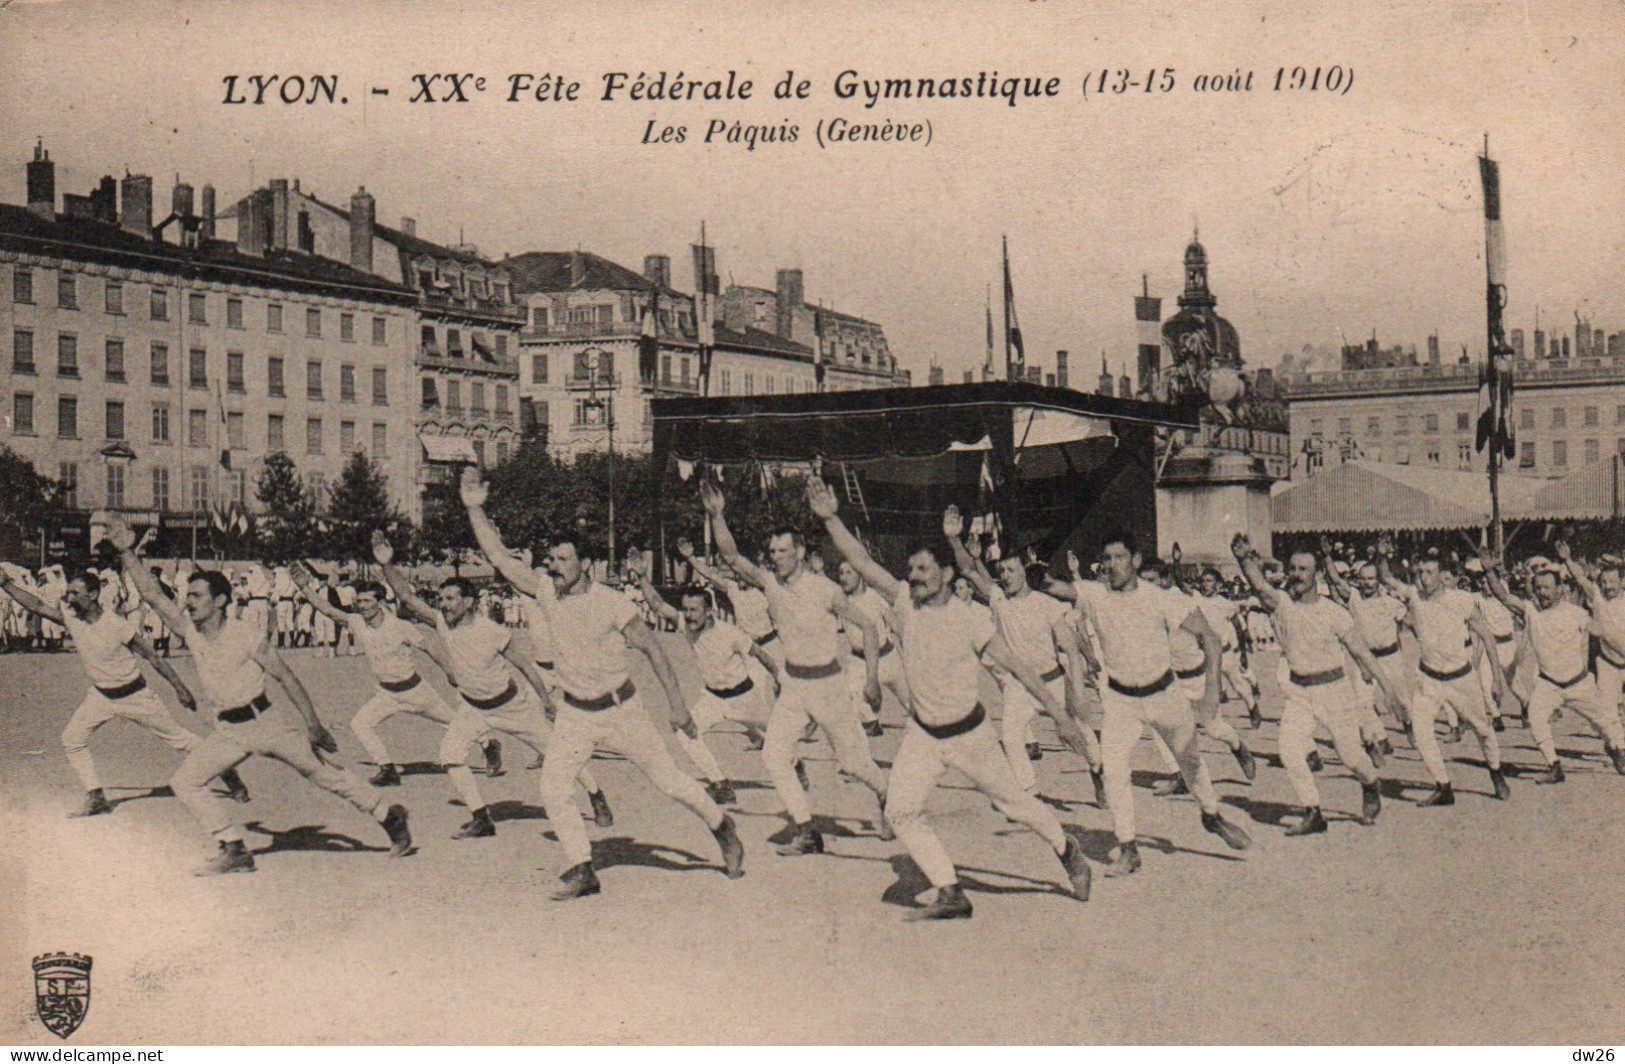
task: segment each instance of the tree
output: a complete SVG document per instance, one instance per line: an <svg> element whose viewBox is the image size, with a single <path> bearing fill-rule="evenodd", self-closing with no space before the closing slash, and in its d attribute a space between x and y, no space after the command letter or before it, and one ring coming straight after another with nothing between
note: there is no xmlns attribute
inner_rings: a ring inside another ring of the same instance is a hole
<svg viewBox="0 0 1625 1064"><path fill-rule="evenodd" d="M25 540L40 534L60 513L60 484L39 473L28 459L0 444L0 556L12 559L21 559Z"/></svg>
<svg viewBox="0 0 1625 1064"><path fill-rule="evenodd" d="M316 503L292 459L282 452L276 452L266 458L256 482L256 496L264 510L258 526L265 560L275 564L282 564L305 555L312 545L316 529Z"/></svg>
<svg viewBox="0 0 1625 1064"><path fill-rule="evenodd" d="M451 564L456 568L461 564L464 554L478 549L455 480L428 484L424 490L422 523L411 543L413 556Z"/></svg>
<svg viewBox="0 0 1625 1064"><path fill-rule="evenodd" d="M339 479L330 489L326 516L328 529L321 545L323 554L332 558L370 559L370 538L374 529L397 530L407 521L390 500L387 478L365 453L358 451L353 453L341 472Z"/></svg>

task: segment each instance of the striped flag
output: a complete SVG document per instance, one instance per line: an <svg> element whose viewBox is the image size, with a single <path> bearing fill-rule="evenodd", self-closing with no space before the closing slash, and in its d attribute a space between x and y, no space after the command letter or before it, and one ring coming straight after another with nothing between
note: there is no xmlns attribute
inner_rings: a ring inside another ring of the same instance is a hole
<svg viewBox="0 0 1625 1064"><path fill-rule="evenodd" d="M223 398L218 380L215 386L217 411L219 422L220 455L219 462L221 469L228 472L232 470L230 444L226 414L224 409Z"/></svg>
<svg viewBox="0 0 1625 1064"><path fill-rule="evenodd" d="M1142 276L1142 295L1134 298L1138 351L1137 367L1138 375L1138 389L1142 392L1149 392L1154 386L1161 367L1161 298L1149 296L1148 278Z"/></svg>
<svg viewBox="0 0 1625 1064"><path fill-rule="evenodd" d="M1017 315L1009 262L1007 238L1003 238L1004 317L1006 330L1007 376L1008 380L1019 380L1025 377L1025 362L1024 347ZM1013 350L1014 360L1009 356Z"/></svg>
<svg viewBox="0 0 1625 1064"><path fill-rule="evenodd" d="M1511 404L1513 389L1513 353L1504 336L1503 315L1507 300L1505 280L1505 253L1498 164L1488 157L1487 151L1478 158L1483 189L1486 232L1488 350L1480 381L1485 391L1485 406L1477 426L1477 450L1482 451L1488 447L1510 461L1515 455L1516 444L1511 422Z"/></svg>

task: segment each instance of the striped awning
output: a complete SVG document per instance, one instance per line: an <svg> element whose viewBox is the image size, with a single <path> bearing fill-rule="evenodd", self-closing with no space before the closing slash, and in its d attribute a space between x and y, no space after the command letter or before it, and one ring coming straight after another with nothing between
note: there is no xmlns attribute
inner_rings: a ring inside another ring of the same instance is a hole
<svg viewBox="0 0 1625 1064"><path fill-rule="evenodd" d="M1459 471L1357 460L1337 466L1277 492L1271 500L1273 532L1282 533L1328 533L1362 531L1407 531L1479 528L1489 523L1491 507L1487 477L1483 472ZM1505 475L1501 482L1502 513L1508 517L1517 516L1546 482Z"/></svg>
<svg viewBox="0 0 1625 1064"><path fill-rule="evenodd" d="M1519 518L1562 521L1604 520L1625 516L1625 456L1615 455L1605 460L1590 463L1571 476L1548 482L1510 516Z"/></svg>

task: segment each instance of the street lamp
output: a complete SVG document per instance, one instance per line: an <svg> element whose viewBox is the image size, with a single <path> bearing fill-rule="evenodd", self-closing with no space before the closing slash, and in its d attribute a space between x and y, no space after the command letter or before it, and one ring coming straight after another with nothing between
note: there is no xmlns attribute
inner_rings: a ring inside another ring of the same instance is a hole
<svg viewBox="0 0 1625 1064"><path fill-rule="evenodd" d="M595 346L586 350L589 372L589 398L586 402L586 408L599 411L607 428L608 474L608 555L612 567L617 554L614 482L614 413L613 398L615 387L614 380L608 380L609 396L602 400L597 395L601 363L607 352Z"/></svg>

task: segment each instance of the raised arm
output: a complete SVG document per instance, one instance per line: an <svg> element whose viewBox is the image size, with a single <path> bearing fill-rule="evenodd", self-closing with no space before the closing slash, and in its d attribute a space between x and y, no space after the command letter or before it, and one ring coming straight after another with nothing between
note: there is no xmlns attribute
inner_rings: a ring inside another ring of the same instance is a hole
<svg viewBox="0 0 1625 1064"><path fill-rule="evenodd" d="M519 592L533 597L537 595L537 580L534 570L512 555L503 542L499 531L484 510L489 490L475 466L469 465L464 467L459 485L460 497L468 514L477 543L492 565Z"/></svg>
<svg viewBox="0 0 1625 1064"><path fill-rule="evenodd" d="M4 567L0 565L0 588L25 609L57 624L64 623L60 608L49 605L30 592L17 585Z"/></svg>
<svg viewBox="0 0 1625 1064"><path fill-rule="evenodd" d="M831 541L869 586L873 587L889 604L895 604L904 585L880 565L838 516L838 504L834 493L820 477L812 476L807 481L807 499L812 513L823 522Z"/></svg>
<svg viewBox="0 0 1625 1064"><path fill-rule="evenodd" d="M118 550L123 570L134 584L140 597L157 612L162 621L171 631L180 632L186 628L187 618L180 604L166 594L157 578L148 572L136 550L136 538L132 529L116 516L109 521L108 533L109 541Z"/></svg>
<svg viewBox="0 0 1625 1064"><path fill-rule="evenodd" d="M710 583L719 587L724 587L731 582L727 576L700 557L691 542L685 538L679 538L676 542L677 552L690 566L693 571Z"/></svg>
<svg viewBox="0 0 1625 1064"><path fill-rule="evenodd" d="M138 630L127 643L131 650L151 665L154 669L174 690L178 700L183 707L192 711L196 710L196 699L169 661L158 656L144 633Z"/></svg>
<svg viewBox="0 0 1625 1064"><path fill-rule="evenodd" d="M644 597L646 603L653 612L662 619L680 626L682 622L682 612L664 599L645 571L642 559L635 554L627 557L626 570L633 577Z"/></svg>
<svg viewBox="0 0 1625 1064"><path fill-rule="evenodd" d="M1393 545L1391 539L1386 535L1379 537L1376 547L1377 565L1380 582L1394 594L1407 602L1410 590L1410 586L1396 576L1391 569L1391 557L1393 553Z"/></svg>
<svg viewBox="0 0 1625 1064"><path fill-rule="evenodd" d="M1046 573L1045 593L1064 601L1077 603L1079 598L1075 584L1083 580L1082 565L1075 552L1068 549L1066 557L1070 578L1069 582L1061 582Z"/></svg>
<svg viewBox="0 0 1625 1064"><path fill-rule="evenodd" d="M375 530L372 537L372 547L374 558L380 565L384 579L398 600L412 616L430 625L438 625L440 618L439 612L422 599L412 588L401 572L393 564L394 550L383 530Z"/></svg>
<svg viewBox="0 0 1625 1064"><path fill-rule="evenodd" d="M992 600L995 585L990 576L962 542L964 527L963 519L957 507L950 505L943 515L943 531L951 546L958 569L971 583L979 596Z"/></svg>
<svg viewBox="0 0 1625 1064"><path fill-rule="evenodd" d="M290 566L290 574L300 595L317 610L341 625L348 624L351 614L331 604L324 592L324 586L316 582L313 572L305 562L297 561Z"/></svg>
<svg viewBox="0 0 1625 1064"><path fill-rule="evenodd" d="M1604 601L1597 583L1591 578L1584 565L1573 557L1571 549L1567 541L1560 540L1555 545L1555 551L1575 583L1580 588L1588 606L1594 613Z"/></svg>
<svg viewBox="0 0 1625 1064"><path fill-rule="evenodd" d="M1259 563L1259 553L1252 547L1249 537L1243 533L1237 533L1231 542L1232 550L1250 587L1268 611L1273 612L1277 609L1281 601L1281 594L1267 582Z"/></svg>
<svg viewBox="0 0 1625 1064"><path fill-rule="evenodd" d="M713 532L719 551L728 565L741 579L759 587L766 587L767 576L760 568L741 553L725 518L725 499L719 487L708 481L701 481L700 490L702 504L710 518Z"/></svg>
<svg viewBox="0 0 1625 1064"><path fill-rule="evenodd" d="M1325 561L1322 568L1333 597L1339 602L1346 605L1350 600L1353 591L1346 579L1338 572L1333 560L1332 546L1327 536L1320 536L1321 556Z"/></svg>
<svg viewBox="0 0 1625 1064"><path fill-rule="evenodd" d="M692 719L675 672L663 647L647 624L640 618L634 617L622 629L627 645L643 654L648 660L655 675L667 698L670 722L673 728L692 738L698 738L698 730Z"/></svg>
<svg viewBox="0 0 1625 1064"><path fill-rule="evenodd" d="M1526 604L1512 595L1501 577L1500 570L1501 564L1499 559L1488 553L1482 553L1480 559L1485 571L1486 587L1497 600L1517 617L1527 623ZM1484 643L1486 647L1494 647L1493 636L1489 636ZM1488 627L1485 623L1485 632L1488 637ZM1482 617L1475 610L1475 615Z"/></svg>

